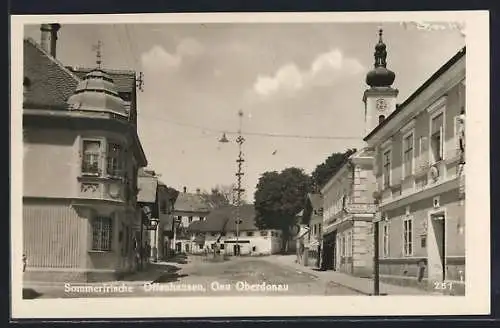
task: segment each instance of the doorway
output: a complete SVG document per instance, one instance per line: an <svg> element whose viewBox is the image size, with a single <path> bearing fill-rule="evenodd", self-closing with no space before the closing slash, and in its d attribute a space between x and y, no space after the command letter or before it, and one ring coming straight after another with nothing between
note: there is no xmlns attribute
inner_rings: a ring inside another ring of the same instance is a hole
<svg viewBox="0 0 500 328"><path fill-rule="evenodd" d="M444 281L446 278L446 224L444 213L432 214L430 218L431 223L430 226L431 228L429 232L430 233L428 255L429 259L429 276L434 281Z"/></svg>
<svg viewBox="0 0 500 328"><path fill-rule="evenodd" d="M233 245L233 253L234 255L239 256L240 254L240 245L236 244L237 245Z"/></svg>

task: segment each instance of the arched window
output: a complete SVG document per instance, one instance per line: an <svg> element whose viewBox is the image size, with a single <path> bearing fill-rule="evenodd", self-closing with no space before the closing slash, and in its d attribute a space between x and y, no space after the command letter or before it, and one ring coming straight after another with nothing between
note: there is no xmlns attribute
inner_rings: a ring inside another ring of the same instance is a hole
<svg viewBox="0 0 500 328"><path fill-rule="evenodd" d="M379 118L379 122L377 123L381 124L385 119L385 116L384 115L380 115Z"/></svg>

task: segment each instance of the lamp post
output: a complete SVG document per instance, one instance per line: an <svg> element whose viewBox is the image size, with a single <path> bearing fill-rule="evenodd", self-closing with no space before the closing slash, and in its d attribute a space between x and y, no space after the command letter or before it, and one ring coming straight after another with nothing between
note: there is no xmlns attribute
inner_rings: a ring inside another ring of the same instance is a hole
<svg viewBox="0 0 500 328"><path fill-rule="evenodd" d="M153 254L153 261L156 262L157 262L158 258L158 242L157 238L158 236L157 232L159 224L159 219L155 218L150 218L149 220L149 224L152 230L153 230L154 240L153 238L154 242L152 249Z"/></svg>

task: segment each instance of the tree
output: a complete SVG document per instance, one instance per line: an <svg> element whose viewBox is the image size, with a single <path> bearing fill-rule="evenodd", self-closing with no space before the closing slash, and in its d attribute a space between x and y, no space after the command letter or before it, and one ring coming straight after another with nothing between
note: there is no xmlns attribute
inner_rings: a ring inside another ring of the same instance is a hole
<svg viewBox="0 0 500 328"><path fill-rule="evenodd" d="M215 208L228 205L235 205L237 198L237 194L235 190L236 186L234 183L229 185L218 185L212 188L210 192L206 192L201 193L201 195L207 204L211 208ZM242 195L241 204L245 203L244 198L243 200L244 195Z"/></svg>
<svg viewBox="0 0 500 328"><path fill-rule="evenodd" d="M336 152L329 156L323 163L318 165L312 173L312 179L316 190L314 191L319 191L340 169L351 155L356 152L356 149L347 149L344 153L340 153Z"/></svg>
<svg viewBox="0 0 500 328"><path fill-rule="evenodd" d="M255 200L256 224L259 229L276 229L282 231L283 241L282 250L287 251L288 241L290 237L290 228L297 223L296 216L303 208L307 195L311 187L311 178L301 169L292 167L279 172L274 171L263 173L258 182L254 196Z"/></svg>

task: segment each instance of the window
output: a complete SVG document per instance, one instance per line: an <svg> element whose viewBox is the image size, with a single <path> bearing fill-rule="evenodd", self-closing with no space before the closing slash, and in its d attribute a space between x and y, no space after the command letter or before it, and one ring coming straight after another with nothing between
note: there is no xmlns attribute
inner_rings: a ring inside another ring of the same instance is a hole
<svg viewBox="0 0 500 328"><path fill-rule="evenodd" d="M313 235L315 235L316 237L317 232L316 228L316 224L314 224L313 227Z"/></svg>
<svg viewBox="0 0 500 328"><path fill-rule="evenodd" d="M122 163L123 159L121 146L115 143L109 143L108 145L107 158L107 174L111 176L122 176L124 172L123 173Z"/></svg>
<svg viewBox="0 0 500 328"><path fill-rule="evenodd" d="M318 224L318 236L321 235L321 224Z"/></svg>
<svg viewBox="0 0 500 328"><path fill-rule="evenodd" d="M82 166L82 173L89 175L99 175L100 171L99 162L101 145L100 141L96 141L84 140L83 143Z"/></svg>
<svg viewBox="0 0 500 328"><path fill-rule="evenodd" d="M112 247L112 218L108 217L101 217L99 216L92 219L92 228L93 232L92 239L92 250L97 251L111 251Z"/></svg>
<svg viewBox="0 0 500 328"><path fill-rule="evenodd" d="M260 231L260 235L263 236L267 236L268 235L267 231Z"/></svg>
<svg viewBox="0 0 500 328"><path fill-rule="evenodd" d="M253 237L254 233L253 231L249 231L245 234L247 234L247 236L251 237L252 235Z"/></svg>
<svg viewBox="0 0 500 328"><path fill-rule="evenodd" d="M200 221L204 221L205 218L204 217L200 217L199 219Z"/></svg>
<svg viewBox="0 0 500 328"><path fill-rule="evenodd" d="M427 236L423 235L421 237L421 248L426 248L426 237Z"/></svg>
<svg viewBox="0 0 500 328"><path fill-rule="evenodd" d="M387 150L383 155L383 171L384 187L387 188L390 186L391 170L391 150Z"/></svg>
<svg viewBox="0 0 500 328"><path fill-rule="evenodd" d="M189 217L188 218L188 223L192 223L193 219L193 217L191 216Z"/></svg>
<svg viewBox="0 0 500 328"><path fill-rule="evenodd" d="M389 255L389 226L386 222L383 227L383 255L384 257L388 257Z"/></svg>
<svg viewBox="0 0 500 328"><path fill-rule="evenodd" d="M407 218L403 220L403 230L404 234L403 238L404 254L406 256L411 256L413 253L413 242L412 244L413 238L413 233L412 220L411 218Z"/></svg>
<svg viewBox="0 0 500 328"><path fill-rule="evenodd" d="M406 135L403 140L403 168L404 176L405 178L411 176L413 173L413 155L414 157L413 150L413 133L409 133L411 134Z"/></svg>
<svg viewBox="0 0 500 328"><path fill-rule="evenodd" d="M378 123L380 124L385 120L385 116L383 115L379 115L378 119Z"/></svg>
<svg viewBox="0 0 500 328"><path fill-rule="evenodd" d="M214 233L213 231L211 234L212 237L215 237L216 235L215 231Z"/></svg>
<svg viewBox="0 0 500 328"><path fill-rule="evenodd" d="M442 160L443 158L443 112L432 118L431 125L431 147L432 159L434 163Z"/></svg>

